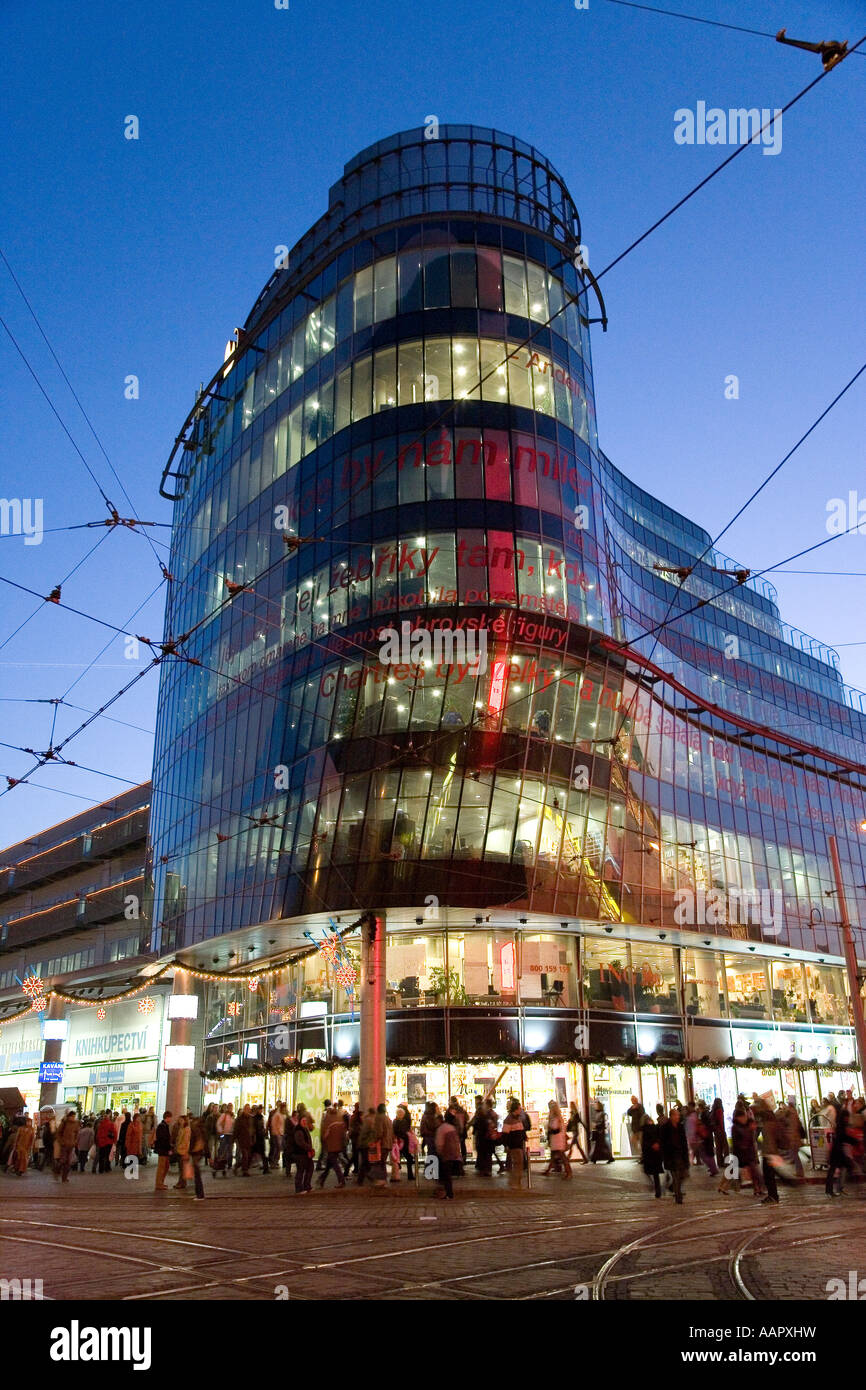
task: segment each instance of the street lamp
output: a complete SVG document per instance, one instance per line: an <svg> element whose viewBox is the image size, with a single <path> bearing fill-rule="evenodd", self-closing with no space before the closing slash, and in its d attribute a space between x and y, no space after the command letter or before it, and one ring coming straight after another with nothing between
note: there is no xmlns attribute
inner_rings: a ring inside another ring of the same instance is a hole
<svg viewBox="0 0 866 1390"><path fill-rule="evenodd" d="M853 933L849 919L836 838L835 834L827 836L839 904L844 951L849 983L861 1081L861 1094L866 1095L866 1088L864 1084L866 1063L866 1022L864 1018ZM866 819L860 823L860 831L866 831Z"/></svg>

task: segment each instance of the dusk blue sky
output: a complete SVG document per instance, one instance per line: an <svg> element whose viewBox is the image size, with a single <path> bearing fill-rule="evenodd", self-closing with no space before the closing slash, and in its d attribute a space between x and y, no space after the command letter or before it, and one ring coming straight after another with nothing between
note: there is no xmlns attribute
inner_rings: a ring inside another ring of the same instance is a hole
<svg viewBox="0 0 866 1390"><path fill-rule="evenodd" d="M771 41L596 0L579 12L570 0L374 5L291 0L288 12L265 0L121 7L95 2L3 8L0 39L7 60L2 103L2 246L142 519L170 523L172 506L157 496L161 469L200 382L208 380L273 267L275 245L293 244L326 209L329 188L358 149L428 117L507 130L538 147L564 176L578 205L591 266L598 271L731 151L674 143L674 112L682 107L781 107L821 70L818 58ZM784 117L781 153L751 148L603 280L611 328L592 337L600 444L617 465L647 489L716 533L864 361L863 142L866 58L854 54ZM94 711L139 669L105 629L0 584L0 740L41 750L49 746L52 706L23 702L61 697ZM726 552L756 570L826 537L826 501L857 489L866 501L863 441L865 375L721 544ZM102 498L6 335L1 332L3 497L44 497L46 529L103 519ZM847 682L866 689L866 534L837 541L795 567L860 575L773 574L784 619L839 648ZM65 603L146 635L161 637L163 591L128 621L161 579L145 539L116 530L62 588ZM158 674L150 672L109 714L65 750L76 762L133 782L150 775ZM862 4L683 0L670 8L795 37L857 40L866 26ZM122 788L124 782L56 765L0 799L0 845L16 841ZM4 266L0 264L1 311L111 500L125 516L130 510ZM0 538L0 574L47 595L103 533L87 530L46 535L40 547ZM29 756L0 747L0 772L18 777L33 764ZM61 708L55 743L87 715ZM124 140L124 117L139 117L140 140ZM140 379L140 400L123 399L128 374ZM739 400L724 399L727 375L739 376ZM34 608L38 613L11 641L7 638Z"/></svg>

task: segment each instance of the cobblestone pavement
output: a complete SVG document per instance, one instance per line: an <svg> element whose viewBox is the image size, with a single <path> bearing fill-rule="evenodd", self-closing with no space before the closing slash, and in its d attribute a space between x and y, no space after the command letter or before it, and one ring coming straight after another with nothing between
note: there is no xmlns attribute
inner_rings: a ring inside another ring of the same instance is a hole
<svg viewBox="0 0 866 1390"><path fill-rule="evenodd" d="M505 1178L478 1179L471 1170L455 1186L455 1201L435 1200L432 1183L390 1185L384 1189L330 1186L301 1197L279 1172L246 1180L206 1176L206 1201L194 1202L191 1189L156 1194L153 1165L143 1168L137 1181L127 1180L119 1170L103 1177L73 1174L67 1186L32 1170L22 1179L0 1173L0 1278L42 1279L45 1298L82 1300L314 1300L348 1296L355 1300L826 1300L828 1279L849 1277L866 1230L866 1184L831 1201L820 1183L780 1189L780 1206L761 1206L749 1191L722 1197L704 1170L693 1170L683 1206L654 1198L637 1165L626 1160L600 1168L575 1167L572 1182L534 1172L532 1189L509 1192Z"/></svg>

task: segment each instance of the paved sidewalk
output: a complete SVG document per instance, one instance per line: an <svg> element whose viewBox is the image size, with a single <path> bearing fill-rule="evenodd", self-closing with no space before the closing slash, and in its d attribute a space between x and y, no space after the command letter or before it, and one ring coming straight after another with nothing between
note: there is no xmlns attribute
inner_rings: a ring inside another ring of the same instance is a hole
<svg viewBox="0 0 866 1390"><path fill-rule="evenodd" d="M205 1202L193 1200L193 1188L154 1193L155 1166L142 1167L138 1180L127 1179L119 1169L103 1176L74 1174L65 1186L32 1170L22 1179L0 1174L0 1279L42 1279L47 1298L85 1300L317 1300L348 1296L355 1300L519 1300L824 1299L829 1278L847 1278L866 1234L866 1188L832 1201L812 1184L782 1188L780 1206L762 1206L748 1190L722 1197L705 1170L692 1170L682 1207L666 1196L657 1201L636 1162L623 1159L607 1167L575 1167L571 1182L533 1170L532 1188L510 1192L506 1177L456 1179L453 1203L436 1198L434 1183L337 1188L332 1176L326 1188L302 1197L279 1171L244 1179L205 1175Z"/></svg>

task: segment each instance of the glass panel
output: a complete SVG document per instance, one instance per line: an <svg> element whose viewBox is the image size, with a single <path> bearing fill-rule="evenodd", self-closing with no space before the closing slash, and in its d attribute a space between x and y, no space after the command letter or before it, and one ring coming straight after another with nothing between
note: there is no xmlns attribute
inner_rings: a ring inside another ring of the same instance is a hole
<svg viewBox="0 0 866 1390"><path fill-rule="evenodd" d="M372 372L372 359L370 355L357 360L354 364L353 373L352 420L359 420L367 417L371 412Z"/></svg>
<svg viewBox="0 0 866 1390"><path fill-rule="evenodd" d="M802 963L793 961L774 961L770 963L773 1015L776 1021L799 1022L808 1022L808 1009Z"/></svg>
<svg viewBox="0 0 866 1390"><path fill-rule="evenodd" d="M424 399L424 381L422 345L421 341L399 344L399 405L418 403Z"/></svg>
<svg viewBox="0 0 866 1390"><path fill-rule="evenodd" d="M454 395L456 399L479 398L479 373L478 356L479 346L477 338L454 338L453 344Z"/></svg>
<svg viewBox="0 0 866 1390"><path fill-rule="evenodd" d="M765 962L758 960L750 961L740 957L725 956L725 965L731 1014L732 1018L759 1019L769 1018L769 995Z"/></svg>
<svg viewBox="0 0 866 1390"><path fill-rule="evenodd" d="M505 254L502 259L503 266L504 291L506 312L528 317L526 281L525 274L525 261Z"/></svg>
<svg viewBox="0 0 866 1390"><path fill-rule="evenodd" d="M679 1014L681 1009L679 998L676 967L672 948L632 942L632 978L636 1011L644 1013Z"/></svg>
<svg viewBox="0 0 866 1390"><path fill-rule="evenodd" d="M849 1013L845 977L843 967L815 965L807 962L805 966L808 995L808 1007L811 1021L819 1023L849 1024Z"/></svg>
<svg viewBox="0 0 866 1390"><path fill-rule="evenodd" d="M449 400L452 394L451 373L451 344L449 339L432 339L427 341L425 352L424 400Z"/></svg>
<svg viewBox="0 0 866 1390"><path fill-rule="evenodd" d="M476 285L475 252L466 250L451 252L451 273L452 281L451 302L454 307L476 308Z"/></svg>
<svg viewBox="0 0 866 1390"><path fill-rule="evenodd" d="M374 410L378 411L396 406L396 350L393 346L375 353L374 378Z"/></svg>
<svg viewBox="0 0 866 1390"><path fill-rule="evenodd" d="M423 306L422 290L423 286L421 252L411 251L399 256L399 287L401 312L410 312L420 310Z"/></svg>
<svg viewBox="0 0 866 1390"><path fill-rule="evenodd" d="M689 949L683 950L683 964L686 1014L714 1018L726 1018L722 957L715 952Z"/></svg>
<svg viewBox="0 0 866 1390"><path fill-rule="evenodd" d="M524 935L518 951L519 975L518 980L520 1003L573 1008L578 1006L575 941L573 937L554 934Z"/></svg>
<svg viewBox="0 0 866 1390"><path fill-rule="evenodd" d="M459 988L459 977L456 971L448 974L445 967L444 935L431 935L388 935L386 962L387 979L386 1008L433 1006L441 1007Z"/></svg>
<svg viewBox="0 0 866 1390"><path fill-rule="evenodd" d="M627 944L622 942L609 942L603 938L586 938L584 942L582 976L584 1006L620 1012L632 1010L632 994L629 980Z"/></svg>
<svg viewBox="0 0 866 1390"><path fill-rule="evenodd" d="M354 293L354 321L355 331L370 326L373 321L374 300L373 281L373 266L368 266L358 272L355 278Z"/></svg>
<svg viewBox="0 0 866 1390"><path fill-rule="evenodd" d="M374 267L375 321L378 322L394 316L397 312L396 275L396 257L390 257L376 263Z"/></svg>
<svg viewBox="0 0 866 1390"><path fill-rule="evenodd" d="M526 266L529 310L529 315L531 319L545 323L549 316L547 293L546 272L544 268L531 261L527 261Z"/></svg>

